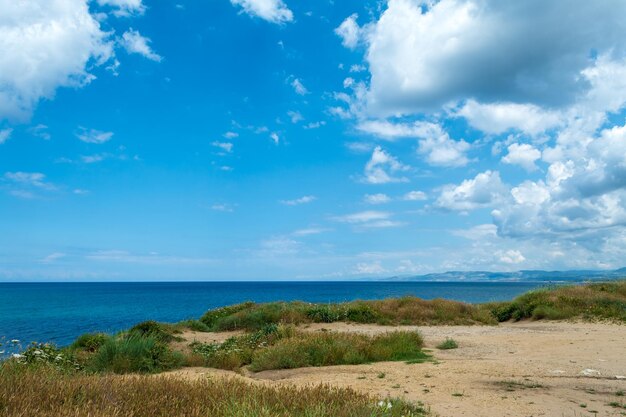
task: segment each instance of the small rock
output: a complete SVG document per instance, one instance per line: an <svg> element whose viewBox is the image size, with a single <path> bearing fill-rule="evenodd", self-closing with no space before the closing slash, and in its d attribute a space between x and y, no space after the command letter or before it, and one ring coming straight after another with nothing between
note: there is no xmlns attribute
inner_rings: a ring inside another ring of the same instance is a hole
<svg viewBox="0 0 626 417"><path fill-rule="evenodd" d="M590 369L584 369L579 373L585 376L600 375L600 373L598 370Z"/></svg>

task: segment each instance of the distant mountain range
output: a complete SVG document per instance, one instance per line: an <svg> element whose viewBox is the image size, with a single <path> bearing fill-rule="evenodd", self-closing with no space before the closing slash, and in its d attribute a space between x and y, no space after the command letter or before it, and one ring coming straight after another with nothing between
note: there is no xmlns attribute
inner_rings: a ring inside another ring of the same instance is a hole
<svg viewBox="0 0 626 417"><path fill-rule="evenodd" d="M579 270L557 271L531 270L524 270L513 272L466 271L450 271L442 273L433 273L424 275L406 276L395 276L383 279L391 281L493 281L556 282L570 282L622 278L626 278L626 267L614 270Z"/></svg>

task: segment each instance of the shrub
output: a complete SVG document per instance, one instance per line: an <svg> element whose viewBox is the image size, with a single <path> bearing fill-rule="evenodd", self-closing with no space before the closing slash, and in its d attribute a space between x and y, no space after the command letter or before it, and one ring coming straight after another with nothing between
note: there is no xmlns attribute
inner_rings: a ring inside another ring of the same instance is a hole
<svg viewBox="0 0 626 417"><path fill-rule="evenodd" d="M178 325L196 332L209 332L211 331L210 327L205 324L204 322L197 320L186 320L178 323Z"/></svg>
<svg viewBox="0 0 626 417"><path fill-rule="evenodd" d="M458 344L455 340L450 338L445 338L447 339L435 347L437 347L437 349L444 350L454 349L458 348Z"/></svg>
<svg viewBox="0 0 626 417"><path fill-rule="evenodd" d="M168 347L153 336L140 336L131 333L129 336L109 339L102 345L89 362L88 368L93 371L100 372L111 372L120 374L133 372L146 373L152 373L180 367L184 359L181 353L171 351Z"/></svg>
<svg viewBox="0 0 626 417"><path fill-rule="evenodd" d="M284 369L308 366L320 366L367 363L375 361L398 360L412 360L426 357L421 350L423 341L417 332L394 332L372 337L360 334L352 334L327 332L325 333L296 333L292 336L280 339L274 344L264 349L255 352L250 367L254 371L273 369Z"/></svg>
<svg viewBox="0 0 626 417"><path fill-rule="evenodd" d="M50 365L58 369L66 371L74 371L80 369L80 366L71 353L67 351L62 350L51 344L33 342L29 347L20 354L13 355L14 360L20 365L27 366L46 366Z"/></svg>
<svg viewBox="0 0 626 417"><path fill-rule="evenodd" d="M174 336L175 331L174 326L153 321L144 321L134 326L128 331L129 335L143 337L153 338L162 343L168 343L174 341L182 341L179 337Z"/></svg>
<svg viewBox="0 0 626 417"><path fill-rule="evenodd" d="M72 349L79 349L84 350L88 352L95 352L107 341L110 336L103 333L88 333L80 336L75 340L71 346Z"/></svg>

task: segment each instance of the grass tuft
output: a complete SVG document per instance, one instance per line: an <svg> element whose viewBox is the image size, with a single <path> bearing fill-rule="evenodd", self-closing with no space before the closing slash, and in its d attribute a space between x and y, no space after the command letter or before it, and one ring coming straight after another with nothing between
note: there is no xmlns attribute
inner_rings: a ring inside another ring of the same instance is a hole
<svg viewBox="0 0 626 417"><path fill-rule="evenodd" d="M450 338L445 338L447 339L435 347L437 347L437 349L444 350L454 349L458 348L458 344L455 340Z"/></svg>

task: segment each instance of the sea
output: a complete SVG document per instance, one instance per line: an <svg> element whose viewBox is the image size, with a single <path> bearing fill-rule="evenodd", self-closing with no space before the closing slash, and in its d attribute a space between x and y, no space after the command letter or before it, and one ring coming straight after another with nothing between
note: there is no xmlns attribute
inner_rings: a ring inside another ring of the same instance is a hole
<svg viewBox="0 0 626 417"><path fill-rule="evenodd" d="M0 283L0 341L19 340L22 347L33 341L54 343L59 346L70 344L78 335L89 332L117 332L145 320L173 322L200 317L207 310L246 301L265 302L298 300L308 302L322 303L378 299L410 295L426 299L442 298L473 303L509 300L522 293L547 284L539 282L404 282L377 281L351 282L161 282L121 283L117 282L99 283Z"/></svg>

